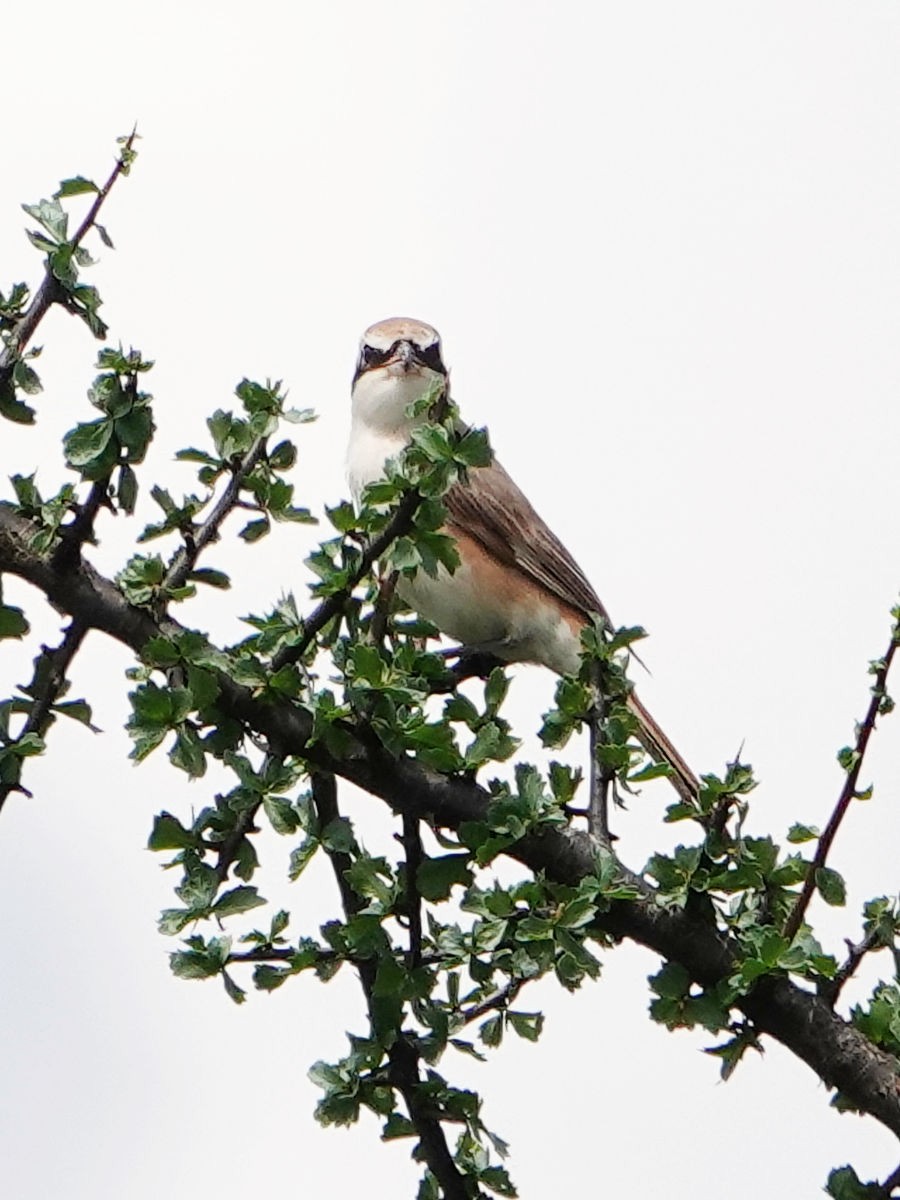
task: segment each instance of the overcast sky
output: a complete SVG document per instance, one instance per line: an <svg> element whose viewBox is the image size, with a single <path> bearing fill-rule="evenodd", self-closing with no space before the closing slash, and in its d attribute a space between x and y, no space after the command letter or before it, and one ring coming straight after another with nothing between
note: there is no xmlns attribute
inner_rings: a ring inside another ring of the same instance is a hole
<svg viewBox="0 0 900 1200"><path fill-rule="evenodd" d="M867 702L866 662L884 651L898 582L900 303L899 13L894 2L726 2L256 3L66 4L53 0L4 13L3 166L0 176L0 288L40 275L19 205L47 195L69 174L106 177L117 137L139 121L140 160L111 198L104 220L116 244L90 276L102 291L111 338L152 356L159 434L141 480L190 491L192 474L171 461L243 375L279 378L322 419L299 432L298 492L315 510L342 497L349 382L360 330L386 315L419 316L440 328L458 402L471 422L488 424L500 456L582 564L617 621L647 626L645 699L698 770L718 770L741 746L761 779L750 827L781 836L795 819L823 825L841 784L834 757ZM349 974L326 988L307 978L236 1009L217 985L174 980L154 921L174 882L144 848L153 812L204 805L216 781L189 785L162 757L133 769L123 733L125 652L95 636L78 662L75 690L90 697L104 736L55 727L50 756L27 771L34 800L13 796L0 819L0 1028L0 1161L6 1194L19 1200L186 1200L199 1194L413 1195L416 1173L405 1142L382 1148L374 1121L345 1133L316 1127L308 1065L343 1054L345 1031L363 1028L359 993ZM538 987L528 1004L549 1016L539 1045L505 1045L486 1066L446 1062L447 1073L484 1091L486 1123L512 1142L511 1170L522 1195L816 1196L831 1167L850 1160L868 1178L896 1167L893 1139L876 1123L834 1114L818 1078L772 1043L722 1086L704 1036L668 1035L646 1019L651 955L626 946L605 956L604 979L573 996ZM868 769L876 799L851 811L832 859L851 885L848 910L814 914L833 953L858 932L861 901L897 889L900 721L878 734ZM97 349L82 325L54 312L43 328L38 430L2 429L0 476L37 467L42 485L59 486L58 436L91 412L84 397ZM233 592L203 595L182 617L225 641L244 635L237 618L305 585L306 531L289 530L252 550L217 549L207 562L233 570ZM325 871L290 889L282 881L289 845L271 837L260 890L294 910L293 933L313 932L335 904ZM634 867L687 831L660 826L666 790L647 791L616 823L623 855ZM516 670L511 708L530 754L553 681L535 667ZM111 572L124 562L141 522L116 521L95 561ZM348 794L348 807L372 845L388 835L381 804ZM3 644L0 695L28 673L29 651ZM48 639L58 625L46 614L35 626Z"/></svg>

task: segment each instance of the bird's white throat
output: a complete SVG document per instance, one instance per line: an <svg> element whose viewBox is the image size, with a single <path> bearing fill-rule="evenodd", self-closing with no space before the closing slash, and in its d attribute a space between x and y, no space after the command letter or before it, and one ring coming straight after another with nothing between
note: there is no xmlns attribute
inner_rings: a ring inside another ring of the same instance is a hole
<svg viewBox="0 0 900 1200"><path fill-rule="evenodd" d="M407 415L407 408L423 395L437 376L432 372L418 371L398 374L382 369L367 372L358 378L353 390L351 426L347 457L347 474L354 500L358 504L365 486L384 476L385 463L399 454L409 442L412 429L426 418L411 419Z"/></svg>

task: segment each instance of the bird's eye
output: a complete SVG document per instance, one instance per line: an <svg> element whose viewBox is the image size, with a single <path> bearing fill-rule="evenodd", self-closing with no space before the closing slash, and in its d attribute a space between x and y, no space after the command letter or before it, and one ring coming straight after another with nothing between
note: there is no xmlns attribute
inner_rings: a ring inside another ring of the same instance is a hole
<svg viewBox="0 0 900 1200"><path fill-rule="evenodd" d="M367 367L378 365L384 361L387 356L387 352L381 351L369 345L362 346L361 358L362 364Z"/></svg>
<svg viewBox="0 0 900 1200"><path fill-rule="evenodd" d="M446 374L446 369L442 361L439 343L435 342L424 348L419 349L418 356L422 362L432 370L441 374Z"/></svg>

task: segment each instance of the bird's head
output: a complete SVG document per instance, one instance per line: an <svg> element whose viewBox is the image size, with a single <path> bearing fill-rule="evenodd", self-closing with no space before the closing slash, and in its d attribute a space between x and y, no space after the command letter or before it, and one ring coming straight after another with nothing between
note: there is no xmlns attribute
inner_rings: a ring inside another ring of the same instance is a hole
<svg viewBox="0 0 900 1200"><path fill-rule="evenodd" d="M390 318L370 326L363 335L352 387L353 415L373 428L385 431L397 431L410 424L405 410L439 379L446 379L447 371L442 359L440 337L436 330L424 322L407 318Z"/></svg>

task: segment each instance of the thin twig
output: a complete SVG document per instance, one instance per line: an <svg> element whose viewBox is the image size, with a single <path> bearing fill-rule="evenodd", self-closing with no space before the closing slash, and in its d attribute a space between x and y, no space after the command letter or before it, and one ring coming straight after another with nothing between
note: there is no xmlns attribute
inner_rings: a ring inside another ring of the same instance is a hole
<svg viewBox="0 0 900 1200"><path fill-rule="evenodd" d="M606 700L601 691L599 662L595 666L592 688L593 702L588 720L589 728L589 754L590 758L589 781L588 827L591 834L607 846L611 843L608 811L610 785L614 774L608 766L601 766L598 755L605 740L603 725L606 713Z"/></svg>
<svg viewBox="0 0 900 1200"><path fill-rule="evenodd" d="M83 544L94 541L94 523L101 507L112 508L109 497L109 492L112 470L92 484L87 500L77 509L74 520L59 529L59 540L54 551L54 565L61 568L71 567L76 564Z"/></svg>
<svg viewBox="0 0 900 1200"><path fill-rule="evenodd" d="M292 947L270 947L260 947L247 951L230 953L227 958L226 964L253 962L257 963L290 961L298 952ZM319 957L324 961L334 961L338 955L332 951L323 951Z"/></svg>
<svg viewBox="0 0 900 1200"><path fill-rule="evenodd" d="M421 964L422 944L422 928L421 899L417 881L418 871L424 857L418 817L405 812L402 817L404 850L405 856L405 886L409 939L408 966L411 971L415 969Z"/></svg>
<svg viewBox="0 0 900 1200"><path fill-rule="evenodd" d="M880 948L881 934L876 924L873 926L860 942L855 944L845 938L849 955L831 980L822 980L817 989L819 994L833 1009L845 984L853 977L864 957L876 947Z"/></svg>
<svg viewBox="0 0 900 1200"><path fill-rule="evenodd" d="M525 983L525 979L515 979L510 981L477 1004L460 1012L464 1024L469 1024L490 1012L496 1010L505 1010L514 1000Z"/></svg>
<svg viewBox="0 0 900 1200"><path fill-rule="evenodd" d="M53 557L54 565L59 568L71 568L78 562L83 544L95 541L94 526L100 507L107 507L115 514L115 509L109 498L110 483L114 472L121 464L117 462L104 476L93 483L85 503L79 507L73 520L59 530L59 539ZM128 378L126 393L132 404L136 401L138 377L136 372L132 372Z"/></svg>
<svg viewBox="0 0 900 1200"><path fill-rule="evenodd" d="M224 520L237 505L240 490L248 476L264 455L267 437L258 437L249 449L231 469L231 478L207 518L174 555L161 588L164 593L183 586L194 567L202 551L218 538L220 528Z"/></svg>
<svg viewBox="0 0 900 1200"><path fill-rule="evenodd" d="M215 848L218 856L215 871L220 882L224 883L242 842L247 834L253 831L255 817L262 803L261 798L249 808L240 813L233 828L222 842Z"/></svg>
<svg viewBox="0 0 900 1200"><path fill-rule="evenodd" d="M345 586L322 601L304 622L304 632L299 642L280 651L273 660L272 669L275 673L282 667L299 661L318 634L332 619L340 614L354 590L389 546L399 537L407 532L422 498L417 489L412 489L403 495L393 516L379 535L371 541L363 552L358 565Z"/></svg>
<svg viewBox="0 0 900 1200"><path fill-rule="evenodd" d="M13 334L0 355L0 388L6 383L22 353L33 337L41 321L53 303L62 302L67 294L48 265L43 279L28 308L17 323ZM89 210L69 244L76 248L95 223L101 207L119 176L128 167L130 155L137 132L135 127L125 144L109 177L97 194Z"/></svg>
<svg viewBox="0 0 900 1200"><path fill-rule="evenodd" d="M44 735L52 718L52 707L64 689L66 682L66 673L88 630L87 624L73 618L64 635L62 642L55 648L44 647L35 661L33 676L27 692L35 698L28 717L13 743L19 742L29 734ZM11 791L28 792L16 781L0 782L0 811Z"/></svg>
<svg viewBox="0 0 900 1200"><path fill-rule="evenodd" d="M370 636L374 645L379 646L383 643L386 634L388 619L398 580L398 571L393 571L382 580L379 587L371 619L370 630Z"/></svg>
<svg viewBox="0 0 900 1200"><path fill-rule="evenodd" d="M782 935L792 941L803 921L816 885L816 873L824 867L833 842L851 802L857 794L857 786L864 758L875 723L886 694L886 682L894 656L900 642L900 622L894 623L888 648L875 673L875 681L871 689L872 694L864 720L858 727L852 762L837 802L826 827L820 838L800 893L786 921Z"/></svg>

